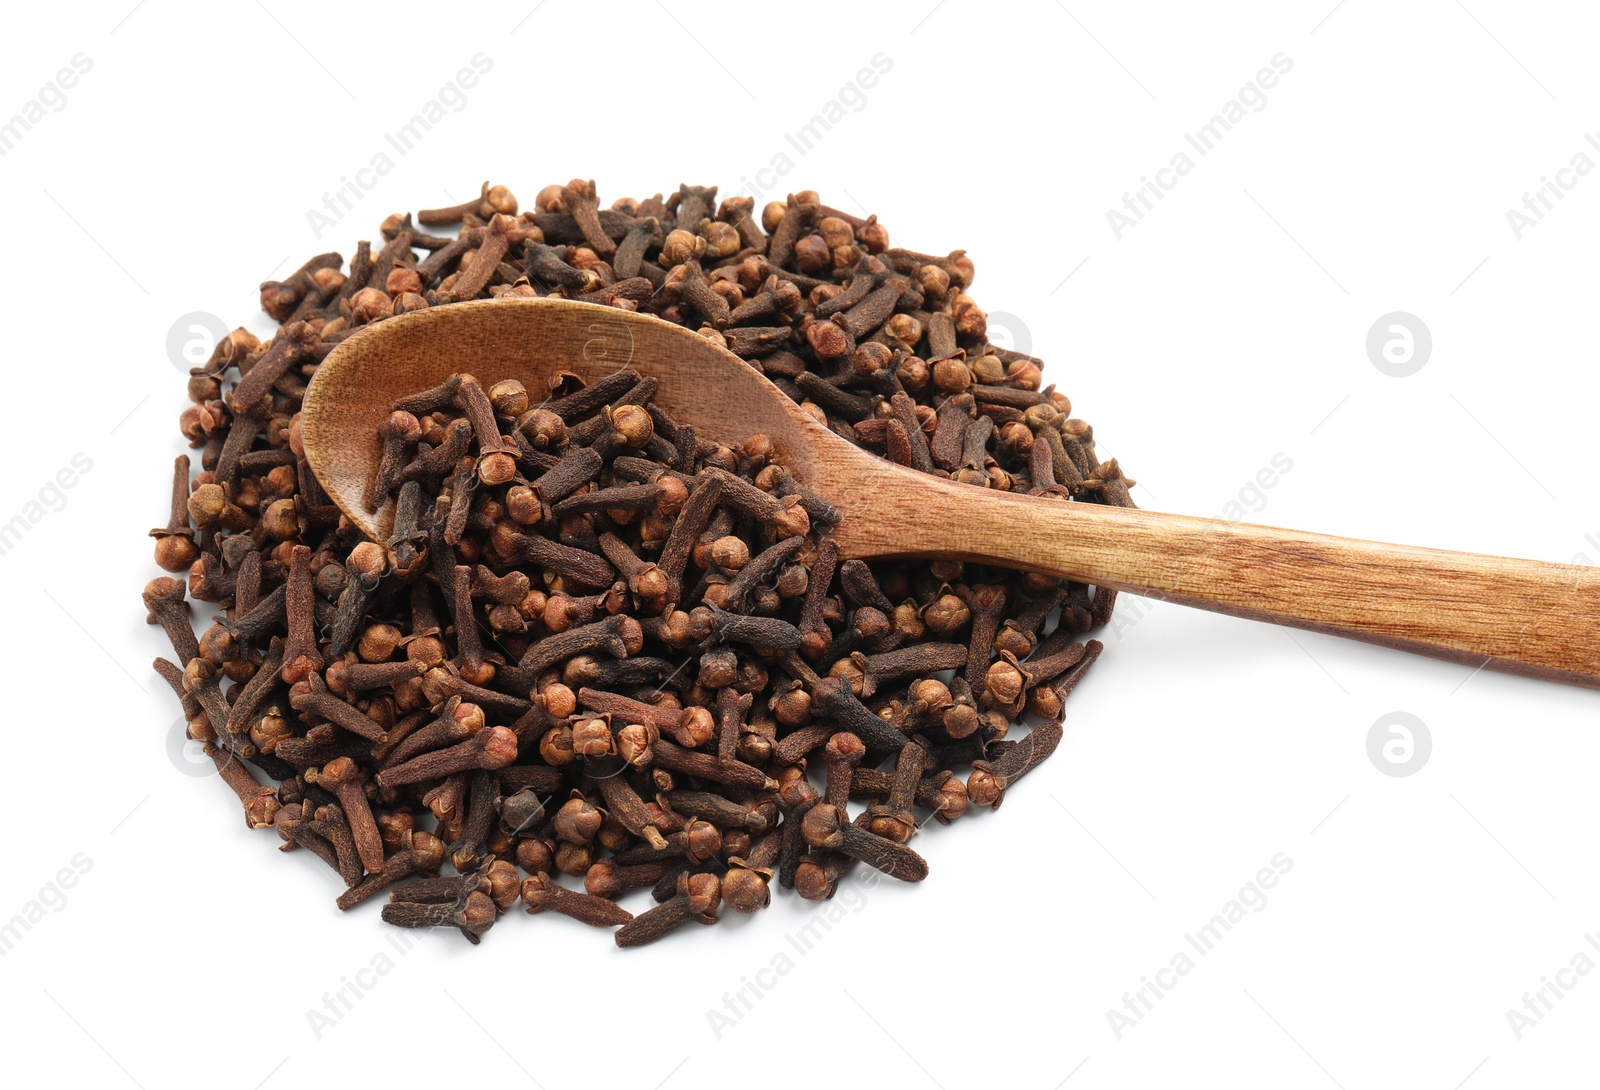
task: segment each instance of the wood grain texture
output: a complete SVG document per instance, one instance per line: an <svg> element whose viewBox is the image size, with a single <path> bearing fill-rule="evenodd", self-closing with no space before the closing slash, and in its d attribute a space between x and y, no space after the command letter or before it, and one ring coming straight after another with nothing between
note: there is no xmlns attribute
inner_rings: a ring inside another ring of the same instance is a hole
<svg viewBox="0 0 1600 1090"><path fill-rule="evenodd" d="M1037 571L1243 617L1330 633L1490 668L1600 688L1600 569L1358 541L1297 531L979 490L897 466L852 445L818 425L752 367L689 330L649 317L566 300L471 301L392 318L349 338L318 368L305 400L301 426L309 462L330 496L366 534L382 541L393 512L370 509L365 496L379 453L378 428L396 399L466 370L488 385L505 378L521 379L537 404L550 374L565 369L592 380L627 366L660 380L659 404L703 439L735 445L753 433L765 433L797 478L839 506L845 520L835 533L842 558L946 556Z"/></svg>

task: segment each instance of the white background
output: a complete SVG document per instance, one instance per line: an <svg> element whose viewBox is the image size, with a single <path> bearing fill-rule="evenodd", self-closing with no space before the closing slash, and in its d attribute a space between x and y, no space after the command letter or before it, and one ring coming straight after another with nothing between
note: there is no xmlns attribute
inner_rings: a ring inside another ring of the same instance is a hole
<svg viewBox="0 0 1600 1090"><path fill-rule="evenodd" d="M80 52L94 67L0 162L9 404L0 521L19 513L81 451L94 465L0 562L9 619L4 796L11 834L0 884L0 922L22 912L80 852L90 868L0 960L0 1017L8 1072L89 1085L286 1087L345 1080L642 1087L848 1079L907 1087L1151 1085L1506 1087L1590 1084L1600 973L1584 977L1518 1040L1506 1015L1600 933L1596 694L1126 598L1103 660L1071 702L1063 747L995 813L924 831L929 882L847 890L828 934L801 956L786 939L827 911L797 899L630 954L562 918L506 918L478 948L436 933L398 954L375 908L340 916L331 873L244 829L229 793L172 749L175 700L148 667L164 640L143 622L138 589L155 574L144 530L163 521L184 381L165 350L172 323L196 310L264 332L254 287L328 247L348 253L389 212L462 200L486 176L531 202L541 185L593 176L605 201L699 182L769 198L808 186L845 209L879 212L900 245L973 254L978 302L1036 355L1134 477L1142 507L1215 516L1243 492L1255 522L1559 561L1600 561L1600 514L1593 501L1597 176L1586 176L1520 241L1505 216L1600 128L1592 10L1497 0L1247 4L975 3L737 5L534 2L443 6L125 2L17 8L0 43L0 119L19 109ZM1140 223L1117 239L1106 216L1280 52L1294 68ZM1280 851L1294 863L1265 901L1120 1038L1107 1016ZM494 68L319 241L306 217L479 52ZM1433 355L1412 378L1380 374L1364 350L1369 326L1392 310L1413 313L1432 330ZM1369 728L1399 710L1427 724L1432 757L1412 776L1384 775L1367 756ZM785 142L881 52L893 68L805 155ZM308 1017L348 980L369 983L331 1028ZM708 1014L750 981L750 1010L717 1033ZM1281 452L1293 468L1256 494L1249 482ZM385 953L393 970L356 976ZM786 153L789 173L757 175Z"/></svg>

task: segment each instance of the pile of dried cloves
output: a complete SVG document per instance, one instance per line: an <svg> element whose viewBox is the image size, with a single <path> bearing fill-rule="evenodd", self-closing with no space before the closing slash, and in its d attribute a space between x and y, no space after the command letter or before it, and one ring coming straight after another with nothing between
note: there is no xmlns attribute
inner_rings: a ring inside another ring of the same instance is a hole
<svg viewBox="0 0 1600 1090"><path fill-rule="evenodd" d="M453 925L474 941L516 903L612 928L621 947L648 943L689 920L712 924L722 904L750 913L770 902L770 880L823 900L858 861L910 882L928 872L909 842L927 814L948 823L973 806L992 807L1060 742L1063 702L1101 648L1078 638L1109 619L1115 592L951 561L841 562L827 536L837 512L795 482L760 434L735 449L705 442L653 403L654 381L626 369L588 385L566 373L538 391L463 375L403 399L385 421L373 499L394 498L395 530L384 544L366 541L324 494L304 459L297 418L309 376L344 336L395 314L476 298L554 295L658 315L729 347L835 431L900 463L975 485L1070 501L1133 505L1116 462L1098 463L1091 430L1053 388L1041 389L1040 360L987 344L984 315L968 295L972 262L891 248L882 225L823 205L808 191L762 209L702 186L601 209L591 181L543 189L531 214L501 185L460 206L387 219L380 249L317 256L286 280L262 285L262 307L283 327L268 342L236 329L191 376L181 431L201 453L201 473L176 458L170 523L153 532L157 564L172 573L145 586L144 606L171 639L176 660L154 663L181 699L190 737L203 743L254 828L275 828L285 849L315 853L344 880L341 909L388 892L383 918L402 927ZM222 611L196 639L188 597ZM618 899L648 886L658 904L635 917Z"/></svg>

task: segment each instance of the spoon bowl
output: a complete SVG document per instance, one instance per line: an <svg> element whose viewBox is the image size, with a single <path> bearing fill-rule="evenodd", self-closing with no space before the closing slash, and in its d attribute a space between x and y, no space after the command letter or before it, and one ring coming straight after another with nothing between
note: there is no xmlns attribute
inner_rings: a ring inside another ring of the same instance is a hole
<svg viewBox="0 0 1600 1090"><path fill-rule="evenodd" d="M897 465L856 446L822 426L748 363L694 332L650 316L558 299L480 300L436 307L383 321L347 339L317 369L304 400L301 425L307 460L329 496L363 533L383 543L392 525L392 504L374 509L366 497L381 453L379 428L399 398L437 385L454 373L471 372L485 384L518 378L536 399L553 373L570 370L589 382L627 367L660 380L656 403L703 439L735 446L753 434L765 434L797 480L837 506L843 521L832 531L842 558L944 557L1033 571L1234 615L1339 635L1484 667L1600 688L1599 569L1370 542L1303 532L980 489Z"/></svg>
<svg viewBox="0 0 1600 1090"><path fill-rule="evenodd" d="M331 498L369 538L385 540L394 516L392 502L374 509L366 494L381 452L379 428L401 396L437 385L457 372L471 372L487 387L506 378L523 381L536 405L550 376L563 371L578 374L587 384L628 367L660 381L654 402L676 420L693 424L698 439L735 446L757 433L770 436L779 460L807 487L849 503L880 470L902 470L853 445L817 423L761 374L736 356L687 329L653 317L559 299L477 300L403 315L370 327L337 348L318 369L305 398L302 426L308 460Z"/></svg>

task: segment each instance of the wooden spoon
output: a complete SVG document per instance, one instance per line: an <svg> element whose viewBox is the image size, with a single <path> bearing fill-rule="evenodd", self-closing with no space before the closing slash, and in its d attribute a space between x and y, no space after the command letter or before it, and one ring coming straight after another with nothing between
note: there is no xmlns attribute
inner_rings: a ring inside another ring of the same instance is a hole
<svg viewBox="0 0 1600 1090"><path fill-rule="evenodd" d="M1468 664L1600 688L1600 569L1360 541L1297 531L1019 495L977 488L901 467L856 447L818 424L750 365L689 330L658 319L571 301L527 299L482 301L443 306L386 320L339 345L317 369L304 401L301 423L307 459L324 488L344 513L372 539L386 540L393 505L374 511L366 497L380 453L379 427L398 398L436 385L455 372L471 372L486 384L516 377L537 397L550 373L565 369L592 380L627 366L660 380L658 404L704 439L733 445L763 432L798 480L837 505L844 518L834 533L842 558L944 557L1034 571L1233 615L1334 634Z"/></svg>

